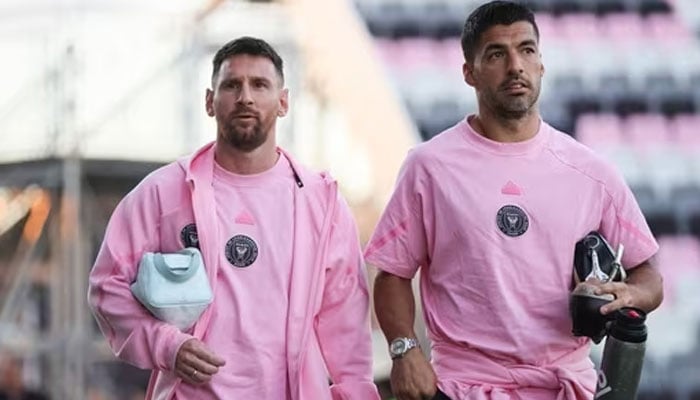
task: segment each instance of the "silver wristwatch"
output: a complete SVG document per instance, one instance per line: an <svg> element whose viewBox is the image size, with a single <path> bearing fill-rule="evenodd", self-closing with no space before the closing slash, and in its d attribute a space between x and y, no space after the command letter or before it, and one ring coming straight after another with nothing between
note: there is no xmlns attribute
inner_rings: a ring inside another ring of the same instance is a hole
<svg viewBox="0 0 700 400"><path fill-rule="evenodd" d="M392 360L403 357L405 353L414 348L418 347L418 343L417 339L413 338L404 337L400 337L393 340L390 344L389 349Z"/></svg>

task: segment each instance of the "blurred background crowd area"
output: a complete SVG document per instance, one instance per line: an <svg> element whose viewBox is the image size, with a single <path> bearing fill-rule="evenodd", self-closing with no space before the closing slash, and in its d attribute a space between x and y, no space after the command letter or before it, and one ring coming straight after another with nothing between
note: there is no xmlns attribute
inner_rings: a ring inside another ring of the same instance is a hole
<svg viewBox="0 0 700 400"><path fill-rule="evenodd" d="M434 136L476 110L476 98L461 76L462 57L459 38L465 17L482 1L464 0L305 0L272 1L0 0L0 49L3 55L0 89L0 399L108 400L142 398L148 374L114 360L86 307L86 280L111 211L124 194L150 171L214 139L213 123L204 113L203 101L214 52L229 39L244 35L260 36L274 45L284 57L292 113L280 123L279 142L313 167L329 170L338 179L359 223L361 239L366 241L392 189L397 170L410 147ZM700 400L700 180L700 7L692 0L525 0L536 13L545 69L540 105L544 120L612 160L624 174L662 247L657 258L665 279L665 302L649 319L650 334L639 399ZM385 398L392 398L387 382L390 365L385 342L374 321L375 377ZM591 355L598 361L602 346L595 346Z"/></svg>

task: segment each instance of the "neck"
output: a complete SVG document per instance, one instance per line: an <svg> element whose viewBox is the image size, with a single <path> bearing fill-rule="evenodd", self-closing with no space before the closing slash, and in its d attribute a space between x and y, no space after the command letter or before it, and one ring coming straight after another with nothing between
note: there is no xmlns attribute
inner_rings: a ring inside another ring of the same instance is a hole
<svg viewBox="0 0 700 400"><path fill-rule="evenodd" d="M273 167L276 163L280 155L277 151L275 140L269 140L253 151L248 152L244 152L231 146L231 145L222 140L217 140L215 151L215 160L221 167L230 172L241 175L248 175L261 173Z"/></svg>
<svg viewBox="0 0 700 400"><path fill-rule="evenodd" d="M471 124L474 130L483 136L494 141L506 143L509 142L521 142L533 138L539 130L540 126L540 117L536 108L530 111L520 118L514 119L506 119L496 116L489 110L484 111L485 108L480 107L479 113L472 119Z"/></svg>

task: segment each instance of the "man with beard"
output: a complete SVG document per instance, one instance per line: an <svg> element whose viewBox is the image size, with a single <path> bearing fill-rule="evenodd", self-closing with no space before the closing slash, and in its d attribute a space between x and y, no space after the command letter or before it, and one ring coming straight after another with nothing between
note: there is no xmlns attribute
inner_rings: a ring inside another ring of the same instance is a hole
<svg viewBox="0 0 700 400"><path fill-rule="evenodd" d="M94 314L115 355L138 367L153 370L147 399L262 399L266 400L337 399L363 400L380 398L372 381L368 290L356 228L348 207L338 193L336 182L327 175L309 171L276 145L276 121L288 112L288 90L284 88L283 61L267 42L245 36L222 46L213 59L212 87L206 91L205 112L216 120L217 139L187 157L153 172L119 203L107 227L105 239L90 276L89 300ZM150 315L132 296L129 287L136 277L139 260L145 252L175 252L185 247L199 247L215 299L192 327L184 332Z"/></svg>
<svg viewBox="0 0 700 400"><path fill-rule="evenodd" d="M623 264L630 269L627 282L598 284L597 292L613 294L617 299L599 309L604 315L626 305L649 311L659 306L662 296L661 276L648 261L659 249L632 194L613 167L567 135L555 130L540 119L537 102L544 70L539 49L539 34L532 12L520 4L498 0L480 6L467 18L461 40L465 61L462 69L465 82L476 90L479 111L411 151L400 172L396 188L365 251L366 261L380 269L375 282L375 310L393 359L390 385L399 400L438 399L468 400L507 399L548 400L592 400L596 376L589 354L589 339L572 336L568 304L572 283L574 244L593 230L599 231L615 246L625 244ZM430 362L422 355L414 330L414 300L411 283L418 269L425 321L432 344Z"/></svg>

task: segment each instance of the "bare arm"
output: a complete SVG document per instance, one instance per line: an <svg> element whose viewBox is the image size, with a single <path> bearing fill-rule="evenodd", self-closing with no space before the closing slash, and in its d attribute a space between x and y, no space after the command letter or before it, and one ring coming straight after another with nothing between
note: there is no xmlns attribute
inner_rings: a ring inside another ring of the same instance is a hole
<svg viewBox="0 0 700 400"><path fill-rule="evenodd" d="M380 326L388 342L399 337L416 338L413 328L415 316L415 302L411 284L411 280L403 278L381 271L375 279L374 294L375 310ZM399 400L413 400L430 399L435 395L437 388L437 379L431 366L418 347L408 351L404 356L393 361L391 376L391 385L393 393Z"/></svg>
<svg viewBox="0 0 700 400"><path fill-rule="evenodd" d="M416 337L413 329L415 317L415 303L414 296L411 284L411 280L402 278L382 271L381 270L375 279L374 294L375 310L379 324L388 342L398 337Z"/></svg>
<svg viewBox="0 0 700 400"><path fill-rule="evenodd" d="M607 314L622 307L636 307L648 312L652 311L660 305L663 299L663 292L662 277L657 268L653 265L649 259L629 271L629 275L626 282L612 282L601 285L598 289L598 294L607 293L615 294L616 300L602 307L600 312Z"/></svg>

